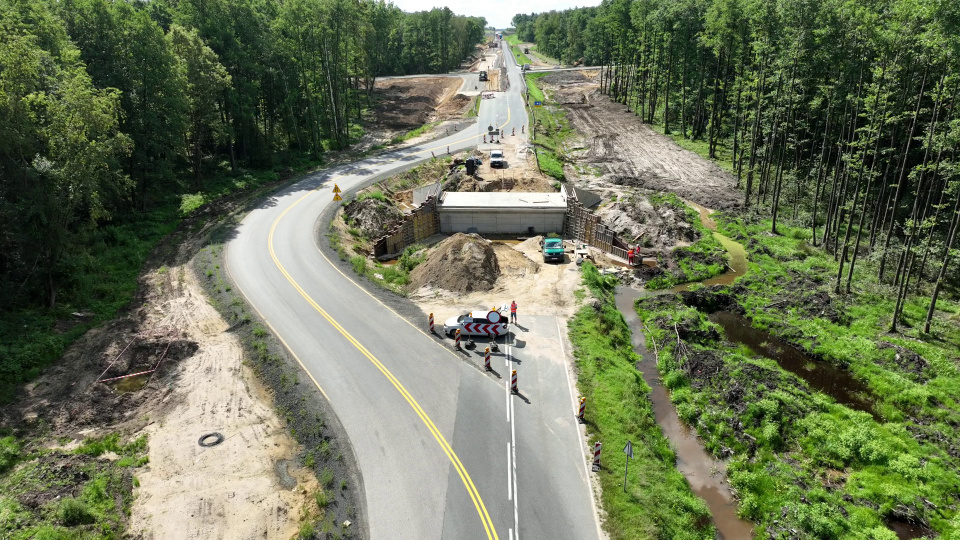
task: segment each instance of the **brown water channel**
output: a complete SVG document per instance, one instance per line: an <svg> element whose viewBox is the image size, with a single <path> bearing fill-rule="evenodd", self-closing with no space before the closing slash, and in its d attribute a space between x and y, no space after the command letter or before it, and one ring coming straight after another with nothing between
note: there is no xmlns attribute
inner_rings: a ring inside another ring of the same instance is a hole
<svg viewBox="0 0 960 540"><path fill-rule="evenodd" d="M638 290L619 286L616 296L616 303L632 332L632 344L636 353L643 359L636 366L642 373L644 379L651 388L652 407L655 420L676 451L677 468L686 478L695 494L702 498L708 505L720 538L728 540L751 538L753 534L753 525L737 516L737 503L726 482L725 463L714 459L704 448L697 437L696 432L680 420L666 388L661 384L655 356L647 350L641 323L634 306L636 300L642 296L649 296Z"/></svg>
<svg viewBox="0 0 960 540"><path fill-rule="evenodd" d="M869 413L879 420L873 412L869 399L870 391L862 382L853 377L850 372L810 358L794 346L775 337L765 331L753 327L748 319L735 313L721 311L709 314L708 319L723 328L727 341L745 345L756 354L776 361L781 368L794 374L803 379L813 389L829 396L839 403L856 410Z"/></svg>

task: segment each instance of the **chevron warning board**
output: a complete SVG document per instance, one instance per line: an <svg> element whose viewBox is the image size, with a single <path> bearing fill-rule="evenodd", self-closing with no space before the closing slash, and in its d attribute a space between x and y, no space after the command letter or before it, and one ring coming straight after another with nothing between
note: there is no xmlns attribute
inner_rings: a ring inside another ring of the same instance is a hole
<svg viewBox="0 0 960 540"><path fill-rule="evenodd" d="M505 333L505 325L497 323L498 324L480 323L464 323L463 328L464 332L472 334L488 335L490 334L501 335Z"/></svg>

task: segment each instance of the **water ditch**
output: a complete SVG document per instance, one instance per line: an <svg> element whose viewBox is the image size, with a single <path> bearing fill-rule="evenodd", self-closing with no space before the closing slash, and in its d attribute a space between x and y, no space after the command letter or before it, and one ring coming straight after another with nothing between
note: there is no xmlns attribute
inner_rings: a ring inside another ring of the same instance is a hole
<svg viewBox="0 0 960 540"><path fill-rule="evenodd" d="M720 539L753 538L753 524L738 517L736 501L726 481L726 464L707 452L693 429L681 421L665 387L661 384L656 357L647 349L642 325L635 306L638 299L687 291L693 286L730 285L749 268L743 245L715 232L716 225L710 216L711 211L697 204L684 201L698 210L702 223L712 231L715 238L727 249L730 259L727 272L699 283L686 283L665 291L643 291L623 286L616 288L615 303L632 331L632 346L641 359L636 366L651 389L651 401L655 420L676 451L678 470L685 476L693 491L707 503ZM737 313L718 311L707 315L709 320L722 327L727 341L745 345L756 354L776 361L781 368L800 377L812 388L853 409L869 413L879 420L870 403L871 391L846 370L810 358L794 346L752 326L748 319ZM921 538L930 531L926 527L891 518L885 524L902 540Z"/></svg>
<svg viewBox="0 0 960 540"><path fill-rule="evenodd" d="M688 481L694 493L706 502L711 513L720 538L730 540L753 537L753 524L737 517L737 503L726 481L725 463L716 459L706 451L697 436L697 432L681 421L665 387L660 382L656 358L647 349L641 323L634 306L638 298L650 296L641 291L626 287L617 287L616 304L632 331L632 343L634 350L642 359L636 366L651 389L652 408L655 420L675 450L677 461L676 466Z"/></svg>

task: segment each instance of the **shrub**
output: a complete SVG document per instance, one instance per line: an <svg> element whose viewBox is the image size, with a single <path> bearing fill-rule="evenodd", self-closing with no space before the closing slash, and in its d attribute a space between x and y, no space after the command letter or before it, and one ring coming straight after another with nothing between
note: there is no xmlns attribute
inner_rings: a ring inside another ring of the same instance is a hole
<svg viewBox="0 0 960 540"><path fill-rule="evenodd" d="M19 457L20 452L20 448L16 438L12 436L10 436L0 439L0 474L13 466Z"/></svg>
<svg viewBox="0 0 960 540"><path fill-rule="evenodd" d="M66 498L60 504L57 510L57 516L60 522L66 526L73 526L92 523L94 521L94 517L85 503L79 500L72 498Z"/></svg>
<svg viewBox="0 0 960 540"><path fill-rule="evenodd" d="M361 255L356 255L350 258L350 262L355 272L360 275L364 275L366 270L366 258Z"/></svg>

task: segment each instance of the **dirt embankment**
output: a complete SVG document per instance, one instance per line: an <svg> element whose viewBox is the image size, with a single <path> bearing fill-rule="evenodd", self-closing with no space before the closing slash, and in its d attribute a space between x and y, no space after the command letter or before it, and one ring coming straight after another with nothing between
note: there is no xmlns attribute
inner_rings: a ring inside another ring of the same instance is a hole
<svg viewBox="0 0 960 540"><path fill-rule="evenodd" d="M377 104L373 111L374 122L381 127L402 130L410 130L430 122L441 120L447 118L438 118L439 114L438 107L454 94L463 82L457 77L420 77L416 78L379 80L376 84L374 93ZM461 107L470 101L465 95L466 100L461 100Z"/></svg>
<svg viewBox="0 0 960 540"><path fill-rule="evenodd" d="M678 146L673 140L643 123L622 104L615 103L600 93L593 74L578 72L562 72L544 76L539 82L547 87L553 99L564 105L567 116L582 139L569 145L579 150L571 153L579 166L598 172L598 177L579 175L576 181L586 187L602 191L615 192L624 188L638 188L651 191L673 192L683 198L713 209L726 210L740 207L742 198L737 189L735 179L712 162Z"/></svg>

